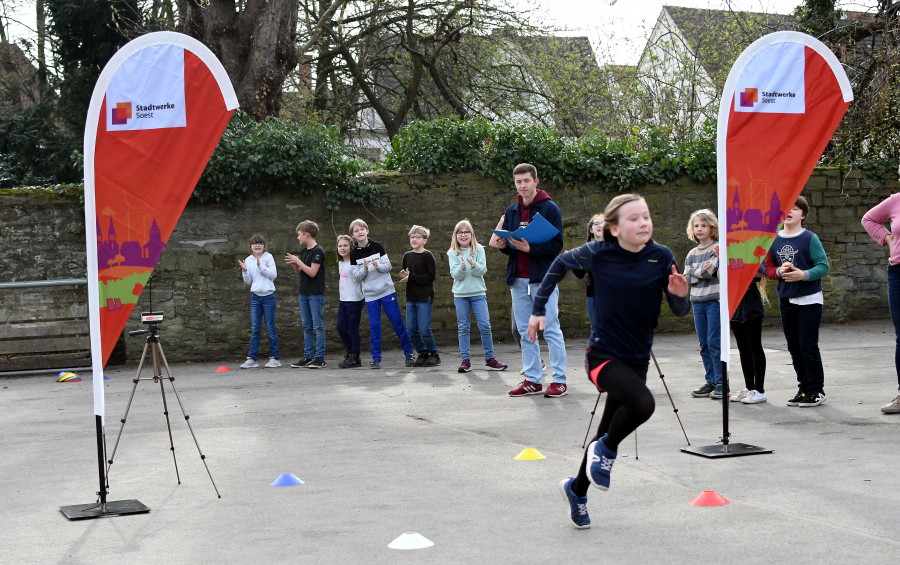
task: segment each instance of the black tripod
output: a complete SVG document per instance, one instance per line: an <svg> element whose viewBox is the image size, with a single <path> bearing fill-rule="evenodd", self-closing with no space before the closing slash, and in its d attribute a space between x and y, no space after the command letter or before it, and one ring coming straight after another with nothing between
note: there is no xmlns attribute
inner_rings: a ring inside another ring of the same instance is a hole
<svg viewBox="0 0 900 565"><path fill-rule="evenodd" d="M651 357L656 367L671 404L674 412L684 435L688 446L691 446L685 430L678 414L678 409L675 407L673 399L665 381L665 377L661 370L653 352L651 351ZM591 417L583 444L583 448L585 447L587 438L591 430L592 422L594 416L602 394L602 390L599 394L594 408L591 412ZM636 430L635 433L635 453L637 459L637 443Z"/></svg>
<svg viewBox="0 0 900 565"><path fill-rule="evenodd" d="M178 483L181 485L169 416L164 381L168 380L171 386L204 465L218 497L222 498L209 471L206 461L190 423L190 417L186 413L175 384L160 342L159 333L159 323L149 323L147 329L133 331L129 332L130 337L149 333L140 361L134 383L124 416L121 420L121 427L112 454L109 459L106 471L106 477L108 482L109 471L114 459L138 384L141 380L152 380L159 383L170 443ZM140 377L148 353L148 348L152 353L153 377ZM166 370L168 377L163 377L160 368L160 359ZM160 314L159 319L163 318Z"/></svg>

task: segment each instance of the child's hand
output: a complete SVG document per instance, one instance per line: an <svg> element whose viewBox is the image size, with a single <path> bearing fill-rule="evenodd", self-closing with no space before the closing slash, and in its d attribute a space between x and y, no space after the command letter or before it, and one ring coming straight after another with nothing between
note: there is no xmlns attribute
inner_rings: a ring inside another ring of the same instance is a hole
<svg viewBox="0 0 900 565"><path fill-rule="evenodd" d="M704 270L708 269L711 263L711 261L712 260L708 259L702 264L702 269L704 269Z"/></svg>
<svg viewBox="0 0 900 565"><path fill-rule="evenodd" d="M537 336L537 332L539 329L543 332L545 325L545 316L536 316L532 315L530 317L528 326L526 334L527 339L532 343L535 343Z"/></svg>
<svg viewBox="0 0 900 565"><path fill-rule="evenodd" d="M789 271L782 271L782 279L788 282L797 282L805 280L805 273L803 270L797 269L792 266Z"/></svg>
<svg viewBox="0 0 900 565"><path fill-rule="evenodd" d="M714 248L713 250L716 257L718 258L719 256L719 245L717 244Z"/></svg>
<svg viewBox="0 0 900 565"><path fill-rule="evenodd" d="M470 266L474 268L475 264L475 262L473 259L469 258L467 259L466 259Z"/></svg>
<svg viewBox="0 0 900 565"><path fill-rule="evenodd" d="M372 262L373 267L376 269L378 268L378 264L377 259L373 259Z"/></svg>
<svg viewBox="0 0 900 565"><path fill-rule="evenodd" d="M256 257L257 265L259 267L261 267L260 257Z"/></svg>
<svg viewBox="0 0 900 565"><path fill-rule="evenodd" d="M673 263L672 268L672 272L669 276L668 293L684 298L688 294L689 286L687 281L684 276L677 272L675 265Z"/></svg>
<svg viewBox="0 0 900 565"><path fill-rule="evenodd" d="M408 282L409 273L409 269L404 269L400 271L399 270L398 276L399 274L400 278L399 282Z"/></svg>
<svg viewBox="0 0 900 565"><path fill-rule="evenodd" d="M286 263L291 265L297 268L301 268L302 264L303 264L301 260L296 256L289 253L285 253L285 259Z"/></svg>
<svg viewBox="0 0 900 565"><path fill-rule="evenodd" d="M244 261L240 260L238 260L238 262L243 271L246 272L247 270L246 264Z"/></svg>
<svg viewBox="0 0 900 565"><path fill-rule="evenodd" d="M893 239L894 239L892 234L888 234L885 238L885 245L889 247L892 245Z"/></svg>
<svg viewBox="0 0 900 565"><path fill-rule="evenodd" d="M466 270L466 260L463 258L461 258L461 265L463 270Z"/></svg>

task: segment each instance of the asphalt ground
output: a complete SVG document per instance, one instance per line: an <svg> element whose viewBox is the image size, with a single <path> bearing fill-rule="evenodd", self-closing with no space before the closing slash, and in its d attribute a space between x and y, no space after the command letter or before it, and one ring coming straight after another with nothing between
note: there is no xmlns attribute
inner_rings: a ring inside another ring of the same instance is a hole
<svg viewBox="0 0 900 565"><path fill-rule="evenodd" d="M283 368L239 370L240 354L226 364L232 372L213 372L221 363L173 365L175 383L222 499L217 498L174 395L167 394L181 485L177 483L158 383L139 383L110 475L110 500L138 499L152 509L149 514L69 522L58 507L95 502L99 483L90 376L77 383L55 383L55 376L0 377L0 500L0 563L551 563L894 563L900 547L900 475L897 471L899 415L883 415L878 408L897 394L893 330L889 321L823 326L820 341L826 372L827 403L815 408L786 407L797 384L780 329L765 329L768 404L730 404L732 440L774 449L772 454L712 460L680 452L686 443L660 378L651 365L648 382L658 405L654 417L621 445L609 492L589 490L590 530L576 530L567 522L567 505L556 488L559 480L577 472L590 413L598 396L583 371L583 343L569 343L569 394L561 399L507 397L520 378L521 359L515 346L498 346L497 358L511 366L506 372L485 372L479 358L472 373L457 374L458 349L447 344L441 367L406 369L401 352L386 352L382 370L337 370L335 357L321 370ZM697 338L692 335L659 335L654 350L692 445L714 445L722 434L722 403L689 396L704 380ZM112 451L132 388L136 365L107 371L107 446ZM435 546L410 552L387 548L403 532L418 532ZM731 502L724 507L695 507L688 503L704 490L715 490ZM286 488L268 486L283 473L293 473L306 484ZM546 459L519 462L514 457L527 447L537 449ZM743 387L734 349L732 388Z"/></svg>

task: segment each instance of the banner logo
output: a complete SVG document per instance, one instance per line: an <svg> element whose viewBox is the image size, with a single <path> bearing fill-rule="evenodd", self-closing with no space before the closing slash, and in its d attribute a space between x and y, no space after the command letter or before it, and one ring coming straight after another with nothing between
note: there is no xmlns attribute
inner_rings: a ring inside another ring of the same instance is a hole
<svg viewBox="0 0 900 565"><path fill-rule="evenodd" d="M122 125L127 124L127 120L132 119L132 106L130 102L119 102L112 110L112 123L115 125Z"/></svg>
<svg viewBox="0 0 900 565"><path fill-rule="evenodd" d="M184 84L184 49L174 45L153 45L140 50L121 65L111 80L106 92L107 118L107 130L114 131L143 130L186 127Z"/></svg>
<svg viewBox="0 0 900 565"><path fill-rule="evenodd" d="M739 77L736 85L734 111L739 112L797 114L802 114L806 112L805 95L805 46L798 43L785 42L771 45L758 52L748 63Z"/></svg>
<svg viewBox="0 0 900 565"><path fill-rule="evenodd" d="M759 101L758 96L758 88L747 88L742 92L740 92L740 107L753 107L753 105Z"/></svg>

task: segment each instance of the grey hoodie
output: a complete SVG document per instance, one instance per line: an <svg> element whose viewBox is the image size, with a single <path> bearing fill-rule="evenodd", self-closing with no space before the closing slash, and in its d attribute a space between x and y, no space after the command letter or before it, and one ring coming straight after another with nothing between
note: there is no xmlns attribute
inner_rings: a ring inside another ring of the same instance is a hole
<svg viewBox="0 0 900 565"><path fill-rule="evenodd" d="M370 239L365 247L359 247L355 240L350 255L352 266L351 274L352 278L361 284L363 294L366 302L374 301L394 293L395 289L390 273L392 266L382 245ZM378 267L374 266L371 257L377 254ZM363 260L367 261L364 267Z"/></svg>

